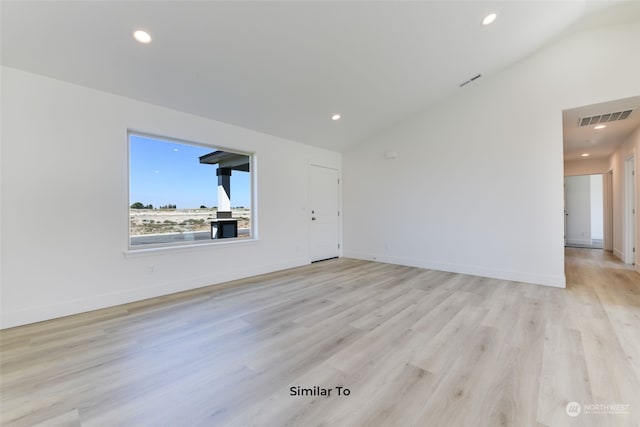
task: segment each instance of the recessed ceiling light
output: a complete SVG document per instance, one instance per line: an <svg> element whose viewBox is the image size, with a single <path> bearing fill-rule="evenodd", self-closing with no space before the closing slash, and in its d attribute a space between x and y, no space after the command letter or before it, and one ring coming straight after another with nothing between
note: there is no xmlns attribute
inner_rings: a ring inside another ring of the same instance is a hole
<svg viewBox="0 0 640 427"><path fill-rule="evenodd" d="M602 124L603 125L598 125L593 128L597 130L601 129L606 128L606 125Z"/></svg>
<svg viewBox="0 0 640 427"><path fill-rule="evenodd" d="M335 114L331 116L331 119L335 121L339 120L340 118L341 120L341 115L339 114Z"/></svg>
<svg viewBox="0 0 640 427"><path fill-rule="evenodd" d="M150 43L152 39L149 33L145 31L141 30L138 30L133 33L133 37L139 42L145 44L146 44Z"/></svg>
<svg viewBox="0 0 640 427"><path fill-rule="evenodd" d="M488 14L481 22L482 26L486 26L492 23L496 20L497 16L497 14L495 13L490 13L492 14Z"/></svg>
<svg viewBox="0 0 640 427"><path fill-rule="evenodd" d="M583 157L587 157L591 155L588 153L584 153L580 155Z"/></svg>

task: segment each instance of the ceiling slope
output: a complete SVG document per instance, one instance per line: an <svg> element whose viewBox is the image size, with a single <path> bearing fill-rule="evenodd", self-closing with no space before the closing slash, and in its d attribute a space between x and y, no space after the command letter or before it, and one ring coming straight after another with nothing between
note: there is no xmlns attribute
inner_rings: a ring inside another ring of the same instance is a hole
<svg viewBox="0 0 640 427"><path fill-rule="evenodd" d="M3 1L1 13L1 64L306 143L339 151L462 89L458 85L478 74L489 75L528 55L579 22L591 8L585 1L447 2L389 2L169 1L43 1ZM150 45L138 44L131 36L135 29L147 29L154 39ZM485 28L479 23L488 12L498 12L497 22ZM334 112L344 117L339 121L329 120Z"/></svg>

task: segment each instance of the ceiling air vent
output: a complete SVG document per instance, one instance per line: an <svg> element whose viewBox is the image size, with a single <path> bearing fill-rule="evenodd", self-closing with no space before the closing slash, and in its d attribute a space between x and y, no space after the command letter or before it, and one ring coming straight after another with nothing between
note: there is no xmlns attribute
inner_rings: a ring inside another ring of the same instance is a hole
<svg viewBox="0 0 640 427"><path fill-rule="evenodd" d="M597 124L623 120L629 117L633 110L631 109L627 110L621 111L588 117L582 118L580 119L579 124L580 127L593 125Z"/></svg>
<svg viewBox="0 0 640 427"><path fill-rule="evenodd" d="M481 76L481 74L479 74L475 76L464 82L459 85L459 87L463 87L468 84L480 78Z"/></svg>

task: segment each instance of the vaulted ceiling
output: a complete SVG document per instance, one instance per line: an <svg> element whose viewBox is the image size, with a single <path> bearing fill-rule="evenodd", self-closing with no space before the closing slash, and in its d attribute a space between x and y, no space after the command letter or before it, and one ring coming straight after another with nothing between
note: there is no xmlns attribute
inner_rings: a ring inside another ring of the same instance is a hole
<svg viewBox="0 0 640 427"><path fill-rule="evenodd" d="M629 2L553 1L384 1L380 2L358 1L27 1L1 1L1 64L237 125L297 141L340 151L462 89L460 84L481 73L483 79L530 54L557 37L576 28L629 19ZM144 46L131 38L135 29L149 31L154 41ZM490 12L498 13L497 21L486 27L479 23ZM334 112L343 115L339 121L330 120Z"/></svg>

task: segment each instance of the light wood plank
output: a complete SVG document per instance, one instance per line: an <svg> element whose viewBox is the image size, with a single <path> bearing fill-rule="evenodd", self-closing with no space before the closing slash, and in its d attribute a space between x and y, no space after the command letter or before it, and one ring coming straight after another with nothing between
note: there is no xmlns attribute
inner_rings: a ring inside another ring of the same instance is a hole
<svg viewBox="0 0 640 427"><path fill-rule="evenodd" d="M566 249L567 290L352 259L339 259L22 327L0 331L0 419L2 426L157 426L161 425L208 426L469 426L640 426L640 275L601 250ZM629 404L629 412L621 414L584 414L570 418L564 409L570 401L586 404ZM332 396L290 396L291 386L332 388ZM350 388L350 396L337 396L337 386Z"/></svg>

